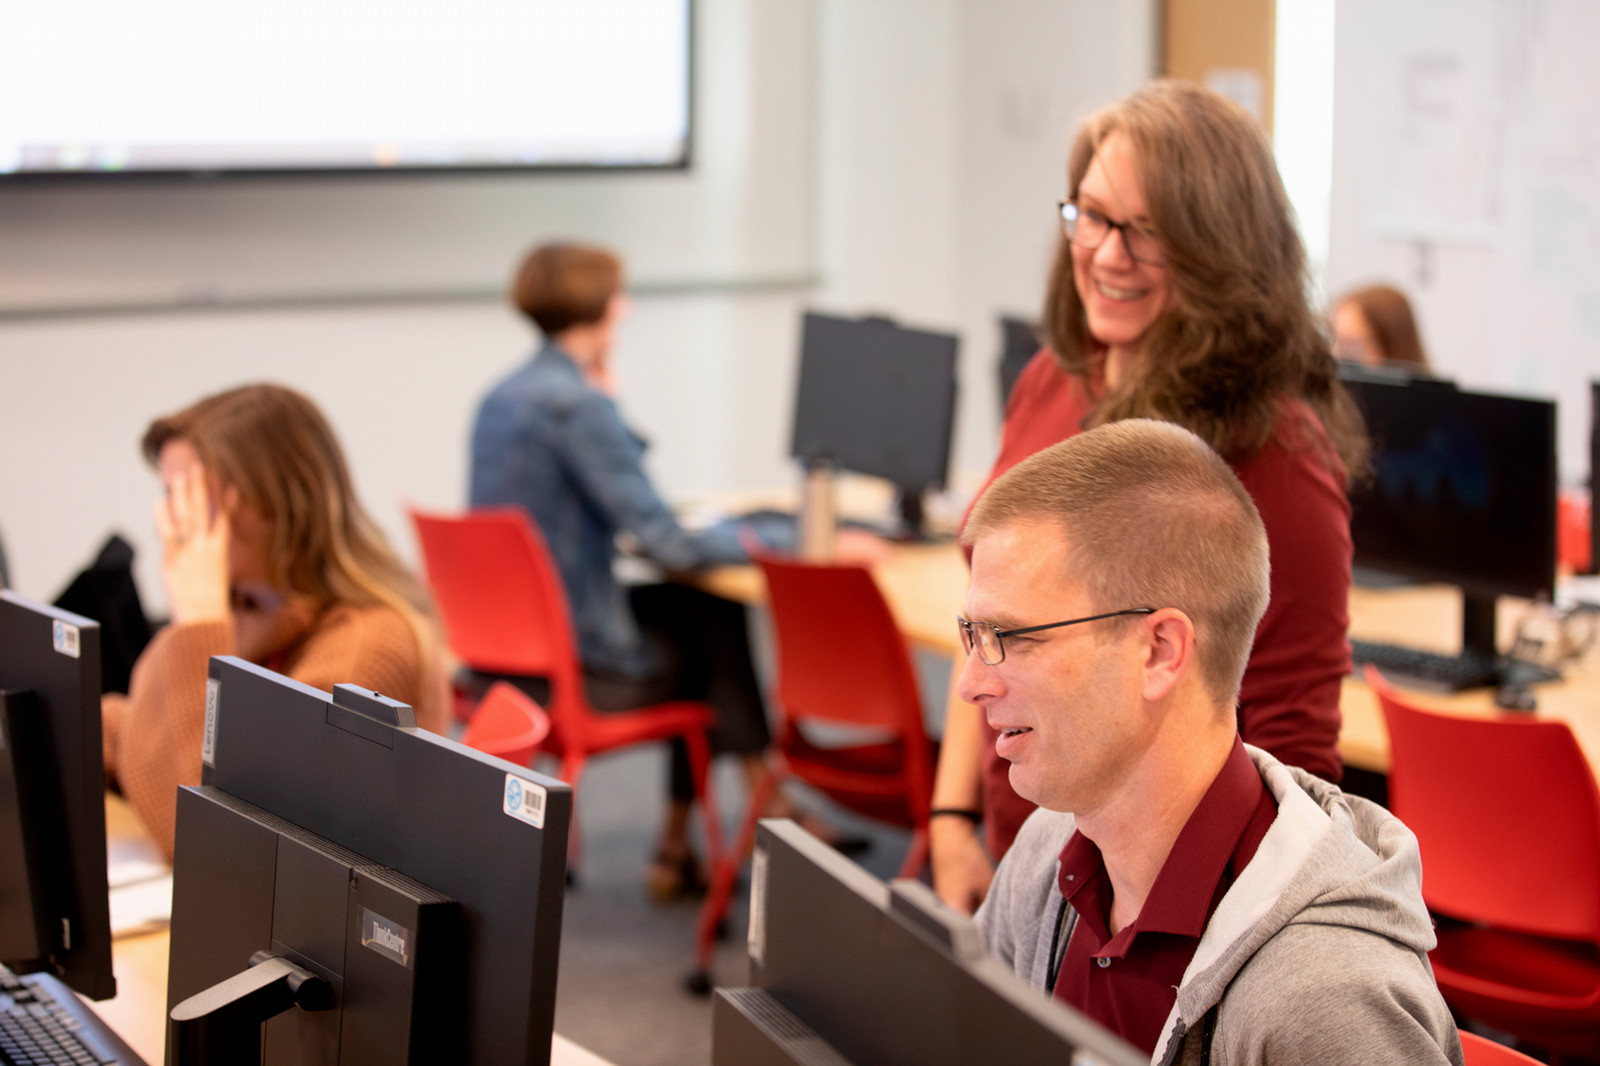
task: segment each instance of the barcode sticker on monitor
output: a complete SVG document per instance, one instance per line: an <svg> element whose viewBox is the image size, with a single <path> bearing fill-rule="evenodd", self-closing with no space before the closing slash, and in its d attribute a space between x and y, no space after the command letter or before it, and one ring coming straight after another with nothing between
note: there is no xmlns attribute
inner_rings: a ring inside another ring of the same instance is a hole
<svg viewBox="0 0 1600 1066"><path fill-rule="evenodd" d="M218 709L220 697L220 680L213 678L207 678L205 714L202 750L202 760L204 765L215 768L214 759Z"/></svg>
<svg viewBox="0 0 1600 1066"><path fill-rule="evenodd" d="M53 623L53 647L56 652L76 659L80 657L81 651L81 641L79 627L70 624L56 619Z"/></svg>
<svg viewBox="0 0 1600 1066"><path fill-rule="evenodd" d="M768 877L768 851L758 846L754 852L752 860L751 897L750 905L747 949L750 958L755 965L764 965L766 893Z"/></svg>
<svg viewBox="0 0 1600 1066"><path fill-rule="evenodd" d="M544 825L547 793L543 786L507 772L505 783L503 809L506 814L542 829Z"/></svg>

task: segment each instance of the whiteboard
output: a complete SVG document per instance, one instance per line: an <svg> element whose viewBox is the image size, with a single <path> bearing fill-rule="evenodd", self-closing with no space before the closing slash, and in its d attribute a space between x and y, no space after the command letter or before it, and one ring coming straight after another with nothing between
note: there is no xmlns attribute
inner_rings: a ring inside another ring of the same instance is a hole
<svg viewBox="0 0 1600 1066"><path fill-rule="evenodd" d="M1600 379L1600 63L1600 5L1586 0L1341 0L1337 9L1334 164L1329 292L1379 280L1398 284L1415 302L1429 353L1441 373L1465 385L1559 399L1561 480L1574 485L1588 478L1589 379Z"/></svg>

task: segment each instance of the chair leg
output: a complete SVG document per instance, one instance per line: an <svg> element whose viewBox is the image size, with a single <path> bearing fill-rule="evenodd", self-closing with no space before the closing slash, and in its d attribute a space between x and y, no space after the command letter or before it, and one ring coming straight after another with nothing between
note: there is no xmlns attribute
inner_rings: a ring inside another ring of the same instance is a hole
<svg viewBox="0 0 1600 1066"><path fill-rule="evenodd" d="M723 857L722 829L710 767L711 760L709 744L703 732L686 734L684 738L690 762L691 773L704 824L709 866L715 868Z"/></svg>
<svg viewBox="0 0 1600 1066"><path fill-rule="evenodd" d="M701 907L697 922L696 947L696 962L699 974L705 978L703 991L709 992L709 974L717 928L724 918L744 857L751 847L757 821L773 797L778 786L777 776L768 773L750 799L749 805L733 848L724 854L721 861L714 866L711 886Z"/></svg>
<svg viewBox="0 0 1600 1066"><path fill-rule="evenodd" d="M900 879L912 879L918 877L927 863L929 849L928 830L925 824L913 831L905 858L898 874Z"/></svg>

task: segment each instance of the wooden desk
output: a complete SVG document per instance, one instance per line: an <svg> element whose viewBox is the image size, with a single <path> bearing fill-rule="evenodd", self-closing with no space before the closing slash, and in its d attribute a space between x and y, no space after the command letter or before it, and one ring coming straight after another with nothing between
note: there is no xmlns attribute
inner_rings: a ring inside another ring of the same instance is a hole
<svg viewBox="0 0 1600 1066"><path fill-rule="evenodd" d="M113 941L113 965L119 993L112 999L89 1004L150 1066L157 1066L164 1061L169 931L165 929ZM109 847L138 845L145 831L124 800L108 794L106 805ZM553 1039L551 1066L613 1066L609 1062L556 1034Z"/></svg>
<svg viewBox="0 0 1600 1066"><path fill-rule="evenodd" d="M914 645L951 658L960 652L956 618L963 613L968 579L967 567L955 543L944 542L924 545L897 545L889 559L873 568L873 574L903 634ZM727 599L754 605L766 602L765 580L756 566L725 566L694 575L693 580L698 587Z"/></svg>
<svg viewBox="0 0 1600 1066"><path fill-rule="evenodd" d="M1461 597L1452 587L1433 585L1386 590L1352 589L1350 604L1351 634L1359 638L1409 645L1452 654L1460 650ZM1564 680L1532 687L1538 703L1535 717L1567 722L1593 767L1600 770L1600 649L1592 649L1586 660L1563 668ZM1343 724L1340 737L1341 752L1346 764L1385 773L1389 764L1388 736L1376 698L1363 682L1346 678L1341 701ZM1413 693L1414 701L1429 708L1468 716L1487 717L1509 713L1494 707L1490 690L1477 689L1457 694ZM1502 599L1497 615L1500 647L1509 647L1522 603Z"/></svg>
<svg viewBox="0 0 1600 1066"><path fill-rule="evenodd" d="M914 645L951 657L961 654L954 619L963 609L969 573L955 543L896 547L890 559L874 568L874 574L903 632ZM1451 586L1429 585L1383 590L1352 588L1350 599L1351 635L1366 639L1412 645L1447 653L1459 651L1461 599ZM1567 671L1567 681L1537 686L1538 715L1568 721L1594 766L1600 767L1600 655L1592 653L1589 662ZM1338 745L1345 764L1381 773L1388 770L1388 739L1376 698L1364 682L1352 677L1344 681L1340 704L1343 724ZM764 603L765 591L759 570L753 566L720 567L696 578L700 588L748 604ZM1418 695L1425 705L1464 714L1485 715L1496 713L1490 692L1477 690L1452 696ZM1508 644L1519 608L1508 600L1499 611L1502 645Z"/></svg>

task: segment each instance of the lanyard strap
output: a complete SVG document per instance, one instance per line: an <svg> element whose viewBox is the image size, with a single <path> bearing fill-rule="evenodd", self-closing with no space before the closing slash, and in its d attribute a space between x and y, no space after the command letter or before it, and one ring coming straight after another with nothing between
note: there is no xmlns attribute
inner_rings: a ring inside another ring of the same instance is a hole
<svg viewBox="0 0 1600 1066"><path fill-rule="evenodd" d="M1053 995L1064 959L1065 950L1076 924L1077 914L1063 897L1059 905L1049 954L1045 988L1047 995Z"/></svg>

